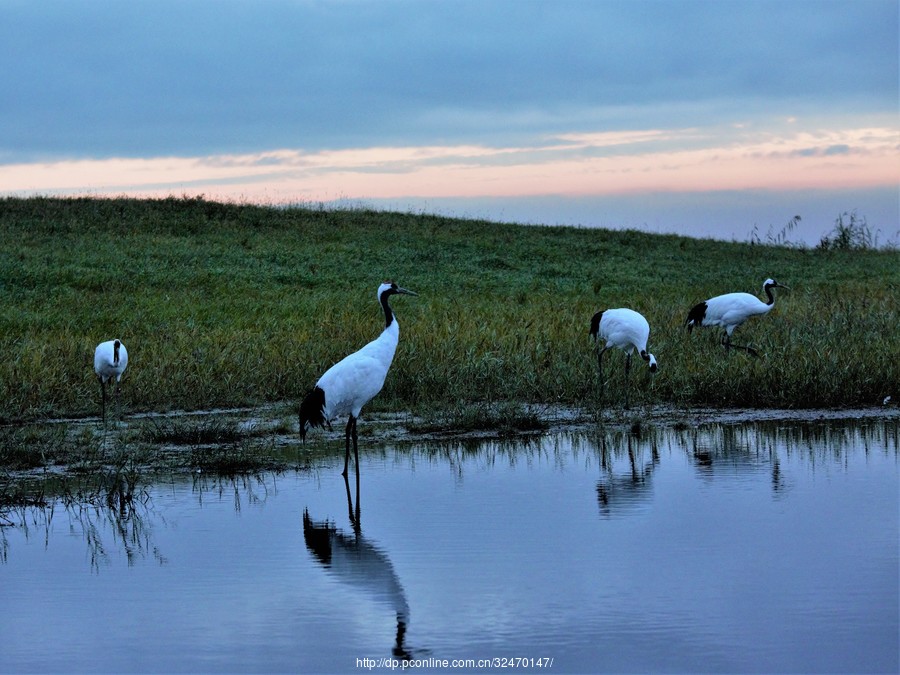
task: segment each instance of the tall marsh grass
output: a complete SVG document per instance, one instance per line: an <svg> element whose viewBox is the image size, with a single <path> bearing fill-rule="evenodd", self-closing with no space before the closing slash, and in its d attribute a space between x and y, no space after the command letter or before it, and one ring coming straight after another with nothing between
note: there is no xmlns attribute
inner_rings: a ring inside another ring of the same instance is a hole
<svg viewBox="0 0 900 675"><path fill-rule="evenodd" d="M601 308L628 306L641 311L651 323L651 347L661 366L655 377L638 365L632 373L632 401L690 405L811 407L873 404L896 392L900 381L900 253L830 247L810 250L642 233L559 227L527 227L439 217L358 210L289 209L214 203L198 198L151 200L72 198L4 198L0 210L0 422L99 414L99 386L92 375L92 349L102 340L118 337L129 347L129 366L121 386L123 413L241 406L300 399L325 368L378 334L382 321L374 290L389 277L421 295L393 299L401 330L400 346L385 388L369 409L391 410L503 401L599 405L596 359L587 335L591 315ZM712 328L687 334L682 325L689 307L709 296L738 289L756 293L768 275L794 288L779 295L775 311L738 329L742 343L751 342L763 355L756 360L740 352L725 355ZM605 404L617 405L623 392L621 353L608 357Z"/></svg>

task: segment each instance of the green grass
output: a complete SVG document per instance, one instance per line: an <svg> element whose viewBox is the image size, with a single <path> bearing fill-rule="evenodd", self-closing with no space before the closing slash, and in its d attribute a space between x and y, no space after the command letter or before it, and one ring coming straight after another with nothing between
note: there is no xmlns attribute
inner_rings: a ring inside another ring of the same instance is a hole
<svg viewBox="0 0 900 675"><path fill-rule="evenodd" d="M536 411L527 408L520 403L511 401L494 401L442 406L438 409L425 411L419 420L406 425L407 429L413 433L439 433L450 432L456 434L481 431L489 431L493 434L506 435L515 435L529 431L542 431L547 429L549 425Z"/></svg>
<svg viewBox="0 0 900 675"><path fill-rule="evenodd" d="M219 445L238 442L244 438L247 434L241 430L236 422L220 420L214 418L194 423L184 420L150 420L143 426L142 436L145 441L152 444L185 445L189 446L210 445Z"/></svg>
<svg viewBox="0 0 900 675"><path fill-rule="evenodd" d="M252 476L264 471L305 470L318 455L314 452L300 454L283 451L276 447L276 436L283 430L280 426L261 428L212 418L198 421L148 420L106 431L93 424L31 424L0 427L0 525L9 521L9 510L23 506L52 506L58 499L67 504L104 504L123 508L145 493L144 487L156 479L187 472L208 477Z"/></svg>
<svg viewBox="0 0 900 675"><path fill-rule="evenodd" d="M122 386L122 413L203 409L298 401L327 367L378 334L382 320L374 293L381 280L391 278L421 295L393 299L401 327L401 344L383 391L369 410L406 410L498 402L559 403L594 406L599 400L595 358L588 337L589 317L600 308L626 306L640 310L652 324L651 347L661 366L655 378L639 366L633 373L632 403L668 402L680 405L811 407L877 404L900 383L900 254L894 251L815 249L720 242L634 232L556 227L529 227L429 216L366 211L226 205L198 199L4 198L0 210L0 422L36 421L50 417L97 415L100 389L92 373L93 348L102 340L118 337L128 346L130 361ZM682 325L689 307L708 296L735 290L757 291L768 275L791 286L770 315L749 322L735 332L735 342L754 344L763 355L756 360L741 352L725 355L712 328L689 336ZM606 404L618 405L622 397L622 354L612 353L606 360Z"/></svg>

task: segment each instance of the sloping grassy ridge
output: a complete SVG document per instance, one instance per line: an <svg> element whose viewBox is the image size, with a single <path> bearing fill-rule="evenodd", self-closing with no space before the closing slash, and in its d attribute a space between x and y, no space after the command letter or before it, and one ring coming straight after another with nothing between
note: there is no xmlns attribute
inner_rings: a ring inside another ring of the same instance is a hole
<svg viewBox="0 0 900 675"><path fill-rule="evenodd" d="M596 405L598 398L596 359L588 338L589 319L596 310L629 305L651 321L651 350L659 359L660 371L653 379L639 360L633 374L632 400L720 406L809 407L879 404L886 395L897 397L900 378L900 255L895 251L828 251L722 242L642 233L558 227L528 227L440 217L357 210L291 209L214 203L198 198L151 200L72 198L0 199L0 422L97 414L99 393L92 371L93 348L99 341L120 336L131 356L121 393L128 411L213 408L298 400L328 366L377 335L383 323L374 290L386 277L420 293L420 298L398 297L392 302L401 325L401 342L387 384L370 409L433 408L459 402L508 400ZM724 354L714 328L688 335L682 324L691 305L717 293L741 290L757 293L768 275L791 286L768 316L751 320L735 333L735 342L754 344L763 355L756 360L741 352ZM607 403L621 401L623 355L614 352L606 359Z"/></svg>

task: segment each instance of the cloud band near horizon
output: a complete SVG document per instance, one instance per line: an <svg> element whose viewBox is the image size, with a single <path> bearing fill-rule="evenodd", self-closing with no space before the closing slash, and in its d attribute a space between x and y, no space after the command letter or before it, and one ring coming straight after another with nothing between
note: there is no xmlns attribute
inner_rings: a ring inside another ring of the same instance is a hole
<svg viewBox="0 0 900 675"><path fill-rule="evenodd" d="M535 137L529 145L497 146L471 144L379 147L309 151L284 149L250 153L184 157L74 159L0 165L0 190L17 194L80 193L147 196L199 192L222 199L284 203L333 200L338 198L381 199L412 197L456 197L626 194L640 192L701 192L742 190L780 190L883 187L900 184L900 135L890 119L873 119L866 126L806 125L795 119L772 121L765 129L736 122L728 128L647 129L622 132L584 132Z"/></svg>

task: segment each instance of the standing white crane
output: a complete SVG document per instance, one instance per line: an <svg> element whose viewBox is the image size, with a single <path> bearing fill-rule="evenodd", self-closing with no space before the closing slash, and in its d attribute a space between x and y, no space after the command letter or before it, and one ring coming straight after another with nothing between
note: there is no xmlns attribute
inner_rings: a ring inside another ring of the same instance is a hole
<svg viewBox="0 0 900 675"><path fill-rule="evenodd" d="M694 306L690 311L685 322L690 333L694 327L711 326L720 326L724 328L721 341L726 350L733 348L743 349L755 357L759 354L753 347L731 344L731 334L750 317L765 314L773 309L775 301L772 288L791 289L768 277L763 284L763 290L767 297L767 302L762 301L752 294L740 292L724 294L709 299Z"/></svg>
<svg viewBox="0 0 900 675"><path fill-rule="evenodd" d="M128 351L118 338L100 343L95 349L94 362L94 369L100 383L102 400L102 418L105 426L106 414L107 384L115 377L115 392L116 402L118 402L119 390L119 383L128 363Z"/></svg>
<svg viewBox="0 0 900 675"><path fill-rule="evenodd" d="M380 392L393 359L399 339L399 326L388 302L390 296L395 294L418 295L388 280L378 287L377 297L384 311L385 327L379 337L334 365L325 372L301 403L299 413L299 429L303 440L309 427L331 427L331 421L342 415L349 415L345 433L346 441L345 465L342 474L347 477L350 451L351 437L355 456L357 477L359 472L357 433L357 420L364 405Z"/></svg>
<svg viewBox="0 0 900 675"><path fill-rule="evenodd" d="M648 364L651 372L655 373L658 368L656 358L646 350L650 331L649 324L643 315L629 308L617 308L597 312L591 319L590 335L597 341L605 340L606 344L598 353L598 361L601 385L603 388L602 357L610 347L618 347L626 353L625 368L626 387L625 398L625 407L628 408L628 388L632 354L635 349Z"/></svg>

